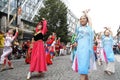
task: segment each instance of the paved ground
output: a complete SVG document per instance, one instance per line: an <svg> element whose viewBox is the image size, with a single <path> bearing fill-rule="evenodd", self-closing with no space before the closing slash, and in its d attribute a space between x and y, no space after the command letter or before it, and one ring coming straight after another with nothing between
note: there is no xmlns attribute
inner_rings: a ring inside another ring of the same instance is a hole
<svg viewBox="0 0 120 80"><path fill-rule="evenodd" d="M33 73L31 80L79 80L79 76L77 72L76 74L73 70L72 72L71 65L73 64L71 64L69 56L62 56L60 57L56 57L54 60L54 64L49 66L48 67L48 71L44 73L44 76L38 76L37 73ZM21 60L19 60L13 61L14 65L14 69L12 70L8 70L1 72L0 73L0 80L26 80L26 76L29 68L29 65L26 65L23 60L22 58ZM90 80L120 80L120 55L115 56L116 58L116 73L113 75L112 76L108 76L108 75L104 73L103 66L98 66L98 67L97 71L94 71L91 73L89 75Z"/></svg>

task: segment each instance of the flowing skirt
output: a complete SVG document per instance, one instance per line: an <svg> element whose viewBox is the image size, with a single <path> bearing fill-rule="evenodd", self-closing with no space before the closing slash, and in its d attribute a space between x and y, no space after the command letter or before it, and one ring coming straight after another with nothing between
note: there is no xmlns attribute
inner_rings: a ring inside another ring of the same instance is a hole
<svg viewBox="0 0 120 80"><path fill-rule="evenodd" d="M92 46L90 50L90 48L89 44L90 45L89 37L87 36L85 37L84 37L80 39L79 39L77 43L78 43L77 48L75 55L76 57L73 59L78 62L75 63L77 63L78 73L81 74L88 74L89 73L90 65L90 59L94 58L92 61L95 61L94 54L93 55ZM77 61L76 59L77 57ZM91 57L92 57L93 58L91 58ZM74 62L73 63L74 65Z"/></svg>
<svg viewBox="0 0 120 80"><path fill-rule="evenodd" d="M26 56L25 62L26 64L30 64L31 58L32 48L29 48L27 53Z"/></svg>
<svg viewBox="0 0 120 80"><path fill-rule="evenodd" d="M46 60L48 65L49 65L53 64L51 55L49 54L51 53L46 53Z"/></svg>
<svg viewBox="0 0 120 80"><path fill-rule="evenodd" d="M93 55L91 55L90 59L90 63L89 72L95 70L97 70L97 68L95 60L95 56ZM74 60L72 66L73 71L78 72L78 59L77 55L75 55Z"/></svg>
<svg viewBox="0 0 120 80"><path fill-rule="evenodd" d="M33 43L33 47L31 57L30 68L30 72L42 72L47 71L46 57L45 51L44 44L42 40L37 40L39 41L36 41Z"/></svg>
<svg viewBox="0 0 120 80"><path fill-rule="evenodd" d="M97 48L97 56L98 60L101 60L103 62L108 63L107 57L104 49L101 47L102 48Z"/></svg>

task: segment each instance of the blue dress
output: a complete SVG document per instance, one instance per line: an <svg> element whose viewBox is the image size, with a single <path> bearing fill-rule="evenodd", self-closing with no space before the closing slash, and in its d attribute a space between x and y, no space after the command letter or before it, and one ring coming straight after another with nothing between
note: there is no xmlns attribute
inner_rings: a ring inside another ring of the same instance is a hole
<svg viewBox="0 0 120 80"><path fill-rule="evenodd" d="M105 51L108 62L114 62L115 61L113 49L113 40L112 36L107 37L103 35L102 37L102 41L103 47Z"/></svg>
<svg viewBox="0 0 120 80"><path fill-rule="evenodd" d="M76 41L78 44L76 52L76 54L78 62L78 73L81 74L88 74L90 66L90 58L92 53L93 55L93 43L94 35L92 34L94 34L90 26L83 27L79 26L76 28L76 32L77 36Z"/></svg>

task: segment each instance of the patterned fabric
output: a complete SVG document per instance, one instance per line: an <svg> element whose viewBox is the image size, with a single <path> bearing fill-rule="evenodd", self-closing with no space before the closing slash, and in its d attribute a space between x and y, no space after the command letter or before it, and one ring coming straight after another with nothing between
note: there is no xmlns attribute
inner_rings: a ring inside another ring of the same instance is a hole
<svg viewBox="0 0 120 80"><path fill-rule="evenodd" d="M75 41L77 36L75 35L77 34L73 34L71 40L72 45Z"/></svg>
<svg viewBox="0 0 120 80"><path fill-rule="evenodd" d="M76 53L75 57L76 56L75 60L77 58L78 69L78 73L81 74L88 74L89 70L91 67L89 67L93 65L89 64L93 62L91 61L95 61L95 58L93 52L93 44L94 34L90 26L83 27L81 26L77 26L76 31L75 31L77 36L76 39L77 44L78 44L76 52ZM74 61L73 64L75 64Z"/></svg>
<svg viewBox="0 0 120 80"><path fill-rule="evenodd" d="M108 63L109 62L114 62L115 61L113 49L113 40L112 36L109 36L107 37L103 35L102 37L102 41L103 47L105 51Z"/></svg>

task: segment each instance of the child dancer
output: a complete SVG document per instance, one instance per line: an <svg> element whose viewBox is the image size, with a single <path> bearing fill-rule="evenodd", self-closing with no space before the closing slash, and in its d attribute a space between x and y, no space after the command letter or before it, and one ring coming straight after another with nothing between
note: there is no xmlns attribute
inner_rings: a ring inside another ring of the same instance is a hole
<svg viewBox="0 0 120 80"><path fill-rule="evenodd" d="M32 42L31 42L27 52L26 55L25 63L28 64L30 64L31 59L32 47Z"/></svg>
<svg viewBox="0 0 120 80"><path fill-rule="evenodd" d="M106 28L105 32L104 30L104 35L102 37L102 41L103 45L102 43L103 47L103 48L106 54L107 59L107 63L105 71L108 75L113 75L111 74L115 73L115 63L114 65L115 59L113 49L113 40L112 33L110 29Z"/></svg>
<svg viewBox="0 0 120 80"><path fill-rule="evenodd" d="M4 46L3 53L1 56L1 60L2 66L1 71L5 70L6 62L8 62L9 68L12 69L13 69L13 66L11 62L8 58L8 57L12 51L12 44L13 40L17 37L18 33L18 28L16 28L16 32L14 36L12 35L14 34L13 29L9 29L7 33L6 32L5 42Z"/></svg>

